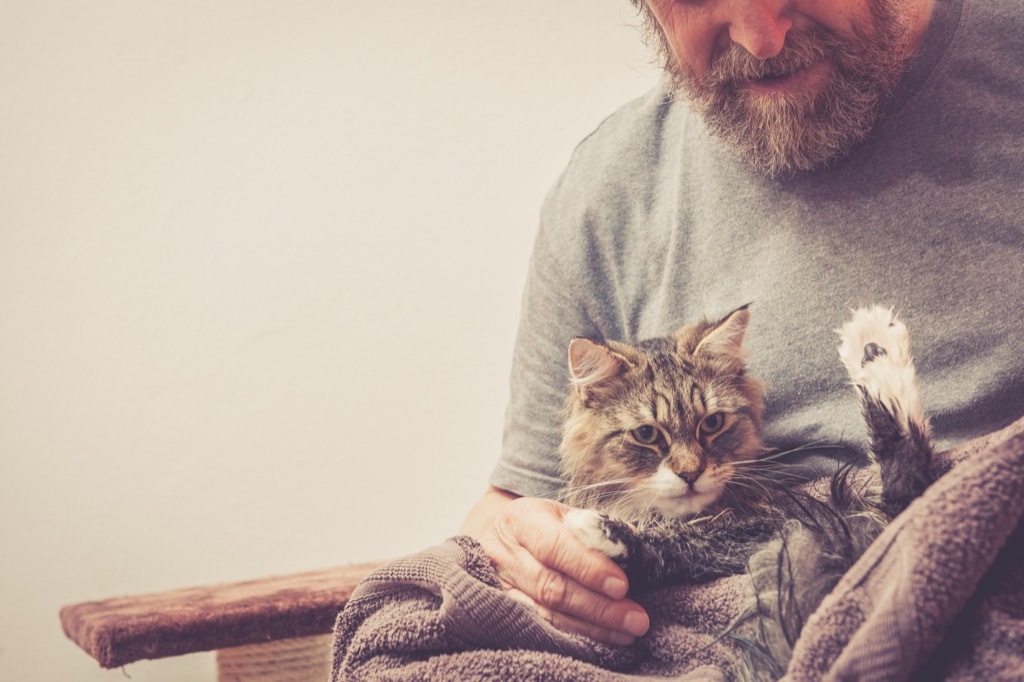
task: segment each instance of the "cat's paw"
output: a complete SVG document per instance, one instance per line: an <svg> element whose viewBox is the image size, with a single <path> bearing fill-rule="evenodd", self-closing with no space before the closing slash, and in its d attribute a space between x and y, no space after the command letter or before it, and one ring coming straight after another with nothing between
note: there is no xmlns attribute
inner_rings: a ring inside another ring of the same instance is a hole
<svg viewBox="0 0 1024 682"><path fill-rule="evenodd" d="M628 557L628 549L621 536L620 522L615 522L605 515L596 511L583 509L572 509L564 516L564 522L577 538L581 540L587 547L594 549L614 560L622 560Z"/></svg>
<svg viewBox="0 0 1024 682"><path fill-rule="evenodd" d="M904 428L909 427L908 420L924 426L925 419L913 362L909 349L909 335L905 325L896 318L891 309L875 306L855 311L853 317L838 332L841 338L839 353L853 384L869 399L882 406L899 421Z"/></svg>

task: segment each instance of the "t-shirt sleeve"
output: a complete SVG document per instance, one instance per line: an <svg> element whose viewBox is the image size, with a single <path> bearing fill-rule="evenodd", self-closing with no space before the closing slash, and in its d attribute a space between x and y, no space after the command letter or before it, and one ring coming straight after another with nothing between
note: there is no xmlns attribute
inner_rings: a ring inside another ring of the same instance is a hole
<svg viewBox="0 0 1024 682"><path fill-rule="evenodd" d="M655 201L652 178L661 156L656 143L664 111L670 101L659 87L615 112L577 146L567 166L546 197L528 271L512 365L509 402L507 406L502 453L490 480L492 485L525 496L553 497L562 486L558 448L561 440L562 410L569 392L568 345L574 337L627 340L632 332L623 316L636 311L635 294L645 288L646 266L621 267L623 262L643 263L651 248L646 233L638 244L629 244L627 224L650 225L646 217Z"/></svg>
<svg viewBox="0 0 1024 682"><path fill-rule="evenodd" d="M524 496L553 497L561 486L558 448L561 438L562 411L569 389L567 358L568 344L574 336L597 336L595 326L585 311L585 303L572 284L572 278L552 245L543 223L535 242L523 297L520 323L514 350L510 382L510 397L506 413L502 453L490 480L492 485Z"/></svg>

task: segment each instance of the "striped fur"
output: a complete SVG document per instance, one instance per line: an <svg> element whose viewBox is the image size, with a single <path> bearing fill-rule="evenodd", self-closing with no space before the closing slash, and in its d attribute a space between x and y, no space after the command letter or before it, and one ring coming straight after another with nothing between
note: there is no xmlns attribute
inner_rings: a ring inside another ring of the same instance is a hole
<svg viewBox="0 0 1024 682"><path fill-rule="evenodd" d="M866 422L871 467L863 471L841 470L824 489L810 492L787 487L771 474L775 467L761 439L762 383L746 374L743 340L750 313L745 306L717 322L704 321L680 329L670 336L632 344L574 340L569 353L573 390L568 400L561 453L566 482L562 497L572 506L590 511L570 513L568 523L581 540L624 566L634 591L673 583L693 583L746 572L758 597L741 620L749 634L737 638L749 653L734 672L739 679L772 679L782 672L805 619L887 523L931 483L933 454L905 328L889 310L877 306L856 311L841 331L840 358L847 369Z"/></svg>

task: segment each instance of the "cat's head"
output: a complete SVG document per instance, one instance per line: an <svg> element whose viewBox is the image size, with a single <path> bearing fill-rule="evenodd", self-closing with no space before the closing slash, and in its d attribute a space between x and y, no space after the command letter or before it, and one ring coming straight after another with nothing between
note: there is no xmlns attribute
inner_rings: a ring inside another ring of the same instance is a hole
<svg viewBox="0 0 1024 682"><path fill-rule="evenodd" d="M612 341L601 343L581 338L573 339L568 352L572 385L560 451L570 504L601 509L627 519L641 520L651 515L672 518L691 516L717 502L743 462L753 461L765 451L759 435L763 408L763 388L761 382L746 375L743 341L750 314L744 306L717 322L704 321L683 327L671 335L631 345Z"/></svg>

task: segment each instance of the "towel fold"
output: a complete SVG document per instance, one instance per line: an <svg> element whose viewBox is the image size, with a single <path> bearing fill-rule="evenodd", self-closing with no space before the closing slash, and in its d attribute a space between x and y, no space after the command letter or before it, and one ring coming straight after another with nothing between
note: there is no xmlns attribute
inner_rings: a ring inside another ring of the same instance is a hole
<svg viewBox="0 0 1024 682"><path fill-rule="evenodd" d="M940 456L955 466L891 523L808 620L794 649L786 680L1024 680L1024 476L1024 418L1001 431L963 445ZM630 648L613 648L558 631L501 590L491 564L476 541L460 535L430 549L385 565L362 581L336 622L332 680L530 679L555 681L675 679L689 681L726 681L743 650L732 638L720 636L753 596L748 576L732 576L701 585L664 588L636 597L651 615L651 631Z"/></svg>

